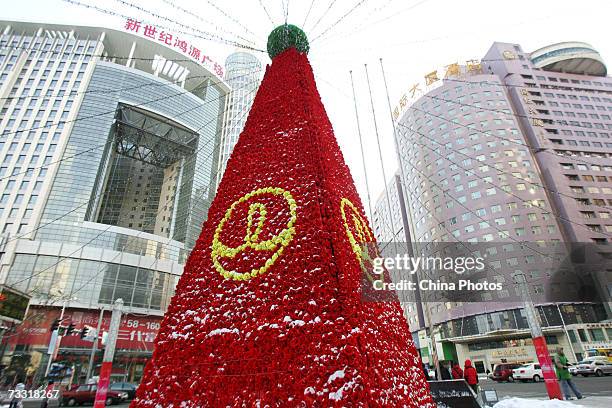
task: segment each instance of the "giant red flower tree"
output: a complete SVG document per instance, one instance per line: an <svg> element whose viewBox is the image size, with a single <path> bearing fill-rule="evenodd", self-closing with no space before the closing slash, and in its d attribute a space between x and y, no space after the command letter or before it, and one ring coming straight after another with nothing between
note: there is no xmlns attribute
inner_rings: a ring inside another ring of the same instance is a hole
<svg viewBox="0 0 612 408"><path fill-rule="evenodd" d="M398 302L362 302L361 271L363 256L360 243L374 239L348 168L345 163L319 95L307 56L308 44L305 34L295 26L285 25L273 30L267 44L272 63L267 69L243 131L235 147L200 236L190 256L156 340L156 348L145 373L132 407L372 406L433 407L416 350Z"/></svg>

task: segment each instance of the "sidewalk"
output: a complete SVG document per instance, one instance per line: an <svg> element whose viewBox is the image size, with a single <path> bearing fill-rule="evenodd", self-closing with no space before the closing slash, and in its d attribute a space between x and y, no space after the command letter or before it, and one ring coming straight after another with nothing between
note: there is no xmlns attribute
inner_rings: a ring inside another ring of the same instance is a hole
<svg viewBox="0 0 612 408"><path fill-rule="evenodd" d="M612 407L612 397L607 397L589 396L581 400L562 401L556 400L542 400L518 398L506 398L495 404L494 408L577 408L581 407L588 408L608 408Z"/></svg>

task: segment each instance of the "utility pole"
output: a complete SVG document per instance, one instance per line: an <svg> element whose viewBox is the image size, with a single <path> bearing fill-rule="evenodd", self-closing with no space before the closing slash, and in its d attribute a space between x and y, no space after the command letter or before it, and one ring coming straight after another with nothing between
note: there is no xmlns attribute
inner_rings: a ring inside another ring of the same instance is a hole
<svg viewBox="0 0 612 408"><path fill-rule="evenodd" d="M562 312L560 308L559 303L556 303L557 309L560 316L563 328L568 341L569 346L573 356L574 362L578 363L578 361L572 342L572 340L569 334Z"/></svg>
<svg viewBox="0 0 612 408"><path fill-rule="evenodd" d="M88 368L87 370L86 383L88 383L91 377L93 371L93 367L95 356L97 349L99 336L101 335L101 327L103 319L104 312L105 312L104 308L101 308L95 336L93 343L92 348L90 355Z"/></svg>
<svg viewBox="0 0 612 408"><path fill-rule="evenodd" d="M437 347L434 330L435 328L431 315L429 305L426 305L424 309L427 322L427 326L425 330L429 330L430 344L431 349L430 350L433 361L434 367L436 374L436 380L440 380L442 379L440 363L438 354Z"/></svg>
<svg viewBox="0 0 612 408"><path fill-rule="evenodd" d="M404 186L408 185L402 162L401 153L397 129L392 110L387 82L384 68L382 58L379 59L383 81L385 88L390 118L393 129L394 142L399 169L400 180L397 184L399 197L400 210L404 227L404 233L409 254L410 257L414 258L415 249L415 245L412 241L411 235L414 225L410 211L407 209L409 202L408 196ZM424 311L428 306L424 305L419 285L418 272L411 276L416 286L414 303L416 307L419 329L423 328L427 329L425 319ZM429 317L427 325L431 326Z"/></svg>
<svg viewBox="0 0 612 408"><path fill-rule="evenodd" d="M530 296L525 275L524 273L515 274L515 281L518 285L524 305L525 313L530 330L537 357L541 367L549 399L556 399L563 400L559 384L551 357L547 347L546 341L541 326L537 317L537 311Z"/></svg>
<svg viewBox="0 0 612 408"><path fill-rule="evenodd" d="M94 404L94 408L104 408L106 404L107 393L110 385L110 376L112 369L112 363L115 351L115 347L122 315L123 301L122 299L117 299L113 306L112 315L102 364L100 372L96 395Z"/></svg>

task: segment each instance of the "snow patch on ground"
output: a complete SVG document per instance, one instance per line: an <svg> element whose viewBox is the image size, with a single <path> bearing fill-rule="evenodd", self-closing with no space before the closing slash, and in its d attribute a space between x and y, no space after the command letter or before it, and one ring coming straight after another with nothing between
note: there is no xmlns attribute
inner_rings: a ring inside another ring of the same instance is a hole
<svg viewBox="0 0 612 408"><path fill-rule="evenodd" d="M554 400L538 400L518 398L507 398L509 399L504 399L495 404L493 408L570 408L583 407L583 405L574 404L570 402L566 401Z"/></svg>

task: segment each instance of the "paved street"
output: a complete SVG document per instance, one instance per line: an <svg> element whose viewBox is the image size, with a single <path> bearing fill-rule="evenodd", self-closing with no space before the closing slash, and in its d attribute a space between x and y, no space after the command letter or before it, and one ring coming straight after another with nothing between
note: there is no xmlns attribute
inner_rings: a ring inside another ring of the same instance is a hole
<svg viewBox="0 0 612 408"><path fill-rule="evenodd" d="M534 383L530 382L526 383L517 382L513 383L498 383L488 380L481 380L480 384L484 388L488 389L492 388L496 390L500 399L508 397L515 397L539 399L544 399L547 397L544 382ZM586 378L580 377L574 377L575 382L583 394L587 397L612 397L612 376L599 378L591 377ZM128 407L129 403L113 406L116 407Z"/></svg>
<svg viewBox="0 0 612 408"><path fill-rule="evenodd" d="M496 383L490 380L481 380L480 384L484 388L492 388L496 390L500 399L507 397L538 398L547 398L546 390L543 382L535 383L531 382L527 383L518 382L510 383ZM593 396L605 396L612 397L612 376L598 378L594 377L574 377L574 381L578 388L586 397Z"/></svg>

